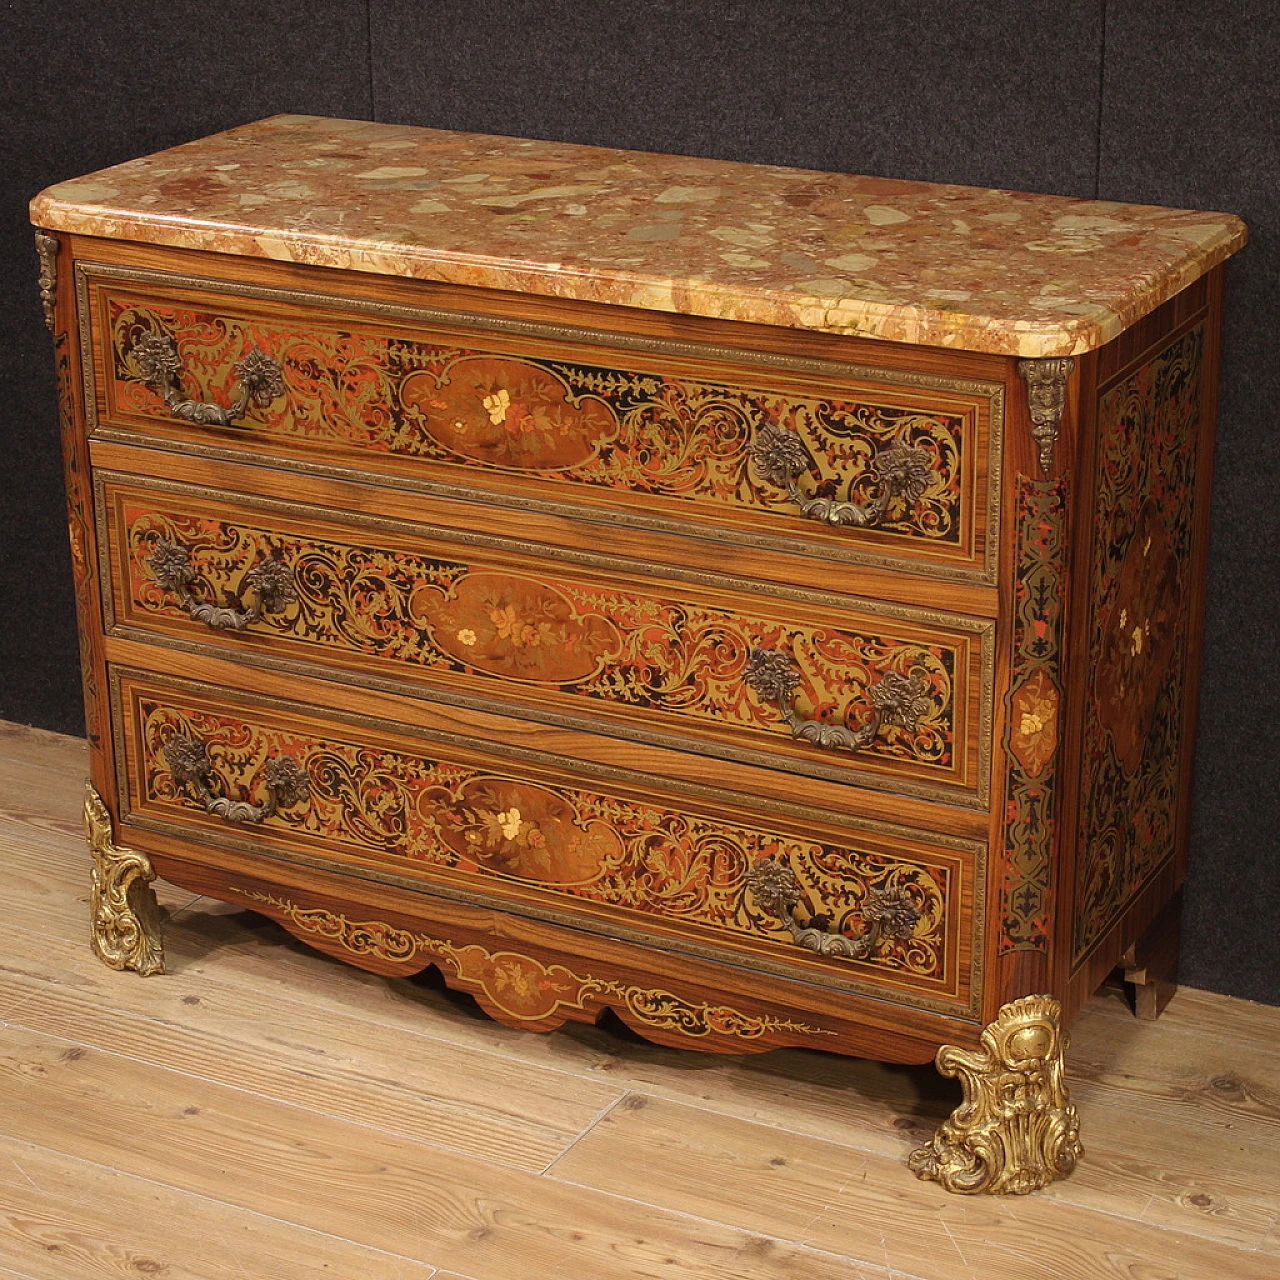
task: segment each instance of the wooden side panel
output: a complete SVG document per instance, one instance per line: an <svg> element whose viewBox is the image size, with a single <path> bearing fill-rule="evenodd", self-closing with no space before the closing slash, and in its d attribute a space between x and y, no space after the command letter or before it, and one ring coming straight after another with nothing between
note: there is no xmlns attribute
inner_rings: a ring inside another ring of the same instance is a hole
<svg viewBox="0 0 1280 1280"><path fill-rule="evenodd" d="M1062 964L1070 966L1069 1006L1078 1007L1167 903L1185 875L1207 540L1221 304L1221 271L1203 279L1092 357L1094 428L1089 451L1090 510L1081 512L1075 567L1075 588L1088 607L1078 619L1075 677L1079 686L1079 772L1069 850L1071 910L1058 939Z"/></svg>

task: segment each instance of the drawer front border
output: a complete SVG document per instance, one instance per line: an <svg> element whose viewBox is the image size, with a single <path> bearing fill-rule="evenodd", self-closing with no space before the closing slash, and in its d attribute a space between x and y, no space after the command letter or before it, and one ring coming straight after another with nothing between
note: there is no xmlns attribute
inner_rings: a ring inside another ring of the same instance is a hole
<svg viewBox="0 0 1280 1280"><path fill-rule="evenodd" d="M741 808L741 797L717 794L710 788L672 788L666 779L613 767L589 766L544 752L320 706L122 666L109 668L109 691L121 823L193 843L225 847L257 858L319 868L358 880L370 880L422 893L652 947L685 952L704 960L754 969L825 990L844 991L935 1012L974 1018L979 1014L983 997L987 842L871 820L850 821L837 814L795 805L789 816L767 802L754 805L759 820L767 822L776 814L792 821L817 819L834 828L917 841L966 854L971 860L969 928L957 922L956 944L968 940L969 1000L933 996L897 985L889 975L879 981L844 977L837 971L808 968L808 952L797 952L798 965L753 953L747 965L741 952L607 922L522 899L516 904L495 905L495 899L460 885L433 884L380 867L339 862L240 835L235 827L212 831L166 820L133 809L128 761L129 717L122 686L126 680L168 689L229 707L315 718L339 726L426 744L433 744L527 765L568 780L612 783L661 797L688 791Z"/></svg>
<svg viewBox="0 0 1280 1280"><path fill-rule="evenodd" d="M402 323L448 324L463 328L598 345L643 353L715 359L764 370L879 381L885 384L985 397L988 402L986 535L982 564L971 567L928 562L923 556L807 542L801 538L698 524L696 537L950 581L995 586L999 559L1005 388L1003 383L715 346L422 307L412 307L300 290L271 287L79 260L74 264L81 346L87 357L93 350L89 282L92 277L143 285L152 283L173 288L204 289L233 296L302 305L317 304ZM575 519L603 518L597 509L585 503L504 493L498 498L490 490L453 481L446 483L363 469L356 465L277 457L272 464L327 477L359 476L366 481L446 497L500 504ZM100 426L94 358L83 362L88 433L107 439L156 447L156 437L117 427ZM611 509L607 519L634 527L690 536L687 520ZM261 461L263 453L185 440L183 450L233 461ZM981 509L976 497L971 510L975 518Z"/></svg>
<svg viewBox="0 0 1280 1280"><path fill-rule="evenodd" d="M923 782L895 774L888 765L878 769L859 768L856 762L832 766L820 758L785 757L784 766L766 749L754 749L647 727L630 726L622 720L531 705L505 703L499 686L486 695L417 684L391 677L253 650L211 645L197 640L133 627L116 619L112 579L112 533L105 487L110 483L211 500L229 499L255 509L299 519L319 519L373 533L390 532L409 540L431 535L429 530L408 522L240 493L232 493L160 478L94 469L94 496L101 553L99 567L106 632L160 647L225 657L242 664L327 679L341 678L344 683L482 711L499 707L504 713L557 726L632 740L648 745L892 793L903 794L981 810L989 806L994 712L996 620L748 580L672 566L657 566L611 555L518 541L476 531L449 529L446 539L461 546L539 556L587 569L623 572L662 581L678 581L825 608L846 607L924 627L935 625L975 636L978 648L978 715L967 726L976 741L976 765L971 786Z"/></svg>

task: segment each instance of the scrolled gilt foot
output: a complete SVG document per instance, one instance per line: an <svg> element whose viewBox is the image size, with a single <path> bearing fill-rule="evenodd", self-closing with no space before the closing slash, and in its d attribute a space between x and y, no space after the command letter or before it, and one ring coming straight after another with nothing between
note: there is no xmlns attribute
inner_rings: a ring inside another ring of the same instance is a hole
<svg viewBox="0 0 1280 1280"><path fill-rule="evenodd" d="M145 853L114 844L110 813L92 785L87 783L84 811L85 834L93 858L91 922L93 950L108 967L118 970L132 969L145 976L165 972L158 903L150 884L155 874Z"/></svg>
<svg viewBox="0 0 1280 1280"><path fill-rule="evenodd" d="M1068 1041L1060 1026L1061 1005L1047 995L1030 995L1002 1006L996 1019L983 1030L981 1053L944 1045L937 1054L937 1068L943 1075L960 1077L965 1100L939 1128L931 1142L911 1154L908 1164L919 1177L939 1182L946 1190L959 1193L1025 1194L1069 1175L1082 1155L1077 1111L1070 1101L1063 1074L1063 1055Z"/></svg>

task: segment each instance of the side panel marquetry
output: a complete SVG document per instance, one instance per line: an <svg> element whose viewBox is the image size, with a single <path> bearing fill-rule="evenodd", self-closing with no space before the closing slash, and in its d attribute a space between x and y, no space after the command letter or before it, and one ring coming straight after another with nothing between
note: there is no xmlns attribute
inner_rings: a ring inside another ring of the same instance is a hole
<svg viewBox="0 0 1280 1280"><path fill-rule="evenodd" d="M974 896L982 882L979 844L901 831L840 828L817 818L803 831L781 818L705 812L643 784L623 786L576 778L573 763L549 756L542 765L506 758L491 745L451 734L447 743L407 729L200 685L116 672L112 693L121 733L121 789L133 824L275 856L350 869L464 902L501 904L508 911L608 933L850 990L888 990L900 999L968 1009L975 997ZM918 917L908 936L885 937L865 960L807 952L748 888L746 873L765 858L789 866L800 882L808 914L856 936L867 895L892 893L907 900ZM203 743L204 793L216 791L257 815L238 826L206 811L174 748ZM272 769L286 758L298 765L305 782L274 808L264 805Z"/></svg>
<svg viewBox="0 0 1280 1280"><path fill-rule="evenodd" d="M246 655L345 666L358 679L375 671L446 698L499 699L551 715L590 716L587 726L640 738L681 734L685 748L708 752L770 753L755 762L843 779L855 774L881 786L949 787L985 801L991 623L868 602L839 610L819 597L781 598L624 572L612 565L569 564L545 554L445 540L420 528L349 527L321 509L249 500L165 482L118 479L103 475L100 506L113 581L104 584L117 624ZM869 720L876 686L887 677L910 677L920 685L919 719L882 726L858 751L836 751L796 739L778 707L748 682L749 660L754 648L783 652L799 673L797 699L807 717L838 725ZM254 603L253 573L265 563L289 577L289 592L246 627L215 629L191 613L191 599L246 609ZM193 575L182 593L167 585L156 554L177 547Z"/></svg>
<svg viewBox="0 0 1280 1280"><path fill-rule="evenodd" d="M1084 739L1081 842L1073 957L1078 964L1123 912L1131 899L1175 854L1180 768L1185 746L1183 708L1191 640L1186 599L1190 595L1195 492L1198 467L1206 332L1203 321L1182 333L1154 357L1101 392L1098 405L1097 517L1092 546L1092 592Z"/></svg>
<svg viewBox="0 0 1280 1280"><path fill-rule="evenodd" d="M1066 486L1063 480L1039 481L1019 476L1016 500L1016 545L1011 677L1006 699L1005 747L1007 766L1004 824L1004 866L1001 889L999 954L1025 950L1048 952L1049 911L1054 823L1054 784L1062 705L1060 658L1065 538Z"/></svg>
<svg viewBox="0 0 1280 1280"><path fill-rule="evenodd" d="M605 507L621 522L686 531L692 523L705 535L974 581L994 581L997 495L989 459L1002 431L1003 384L779 358L451 313L432 312L82 264L79 288L97 361L97 410L101 423L244 451L379 470L514 501ZM921 484L909 495L897 495L869 527L834 527L801 516L794 497L753 454L767 428L785 433L802 455L804 497L868 505L879 490L878 458L895 449L920 450ZM172 343L182 395L226 407L237 397L239 363L255 349L279 364L285 390L230 427L194 429L174 420L135 351L158 338Z"/></svg>

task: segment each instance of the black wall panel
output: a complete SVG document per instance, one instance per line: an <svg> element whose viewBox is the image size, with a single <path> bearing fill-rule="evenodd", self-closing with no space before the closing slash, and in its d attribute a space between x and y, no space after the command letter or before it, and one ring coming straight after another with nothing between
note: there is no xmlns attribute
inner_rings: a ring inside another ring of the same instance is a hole
<svg viewBox="0 0 1280 1280"><path fill-rule="evenodd" d="M299 111L914 178L1230 210L1251 222L1253 243L1229 268L1227 330L1184 978L1192 984L1280 1003L1277 750L1278 534L1280 361L1272 353L1280 262L1275 39L1270 8L1207 0L1066 0L1053 6L1017 0L965 5L935 0L431 0L278 4L110 1L91 4L13 4L0 9L0 431L6 467L0 482L0 717L78 733L81 717L48 342L39 314L26 200L46 184L277 111Z"/></svg>
<svg viewBox="0 0 1280 1280"><path fill-rule="evenodd" d="M1051 6L1008 0L965 6L928 0L754 0L599 0L591 4L530 0L441 0L426 7L412 0L371 0L371 44L374 102L378 120L863 173L1091 195L1095 177L1102 0L1067 0Z"/></svg>
<svg viewBox="0 0 1280 1280"><path fill-rule="evenodd" d="M1251 244L1228 265L1226 311L1191 869L1187 898L1183 976L1189 984L1280 1003L1280 649L1280 360L1277 354L1277 287L1280 282L1280 81L1277 77L1276 13L1263 6L1250 22L1245 6L1220 0L1175 4L1131 1L1108 6L1099 194L1104 198L1237 212L1251 225Z"/></svg>
<svg viewBox="0 0 1280 1280"><path fill-rule="evenodd" d="M91 4L21 4L0 6L0 298L0 437L4 447L0 523L0 596L7 620L0 627L0 717L76 733L83 732L75 632L49 344L33 285L37 268L26 206L31 196L49 184L276 112L296 110L361 117L370 114L366 8L333 0L279 7L245 0L225 0L215 5L169 0L164 5L98 0Z"/></svg>

